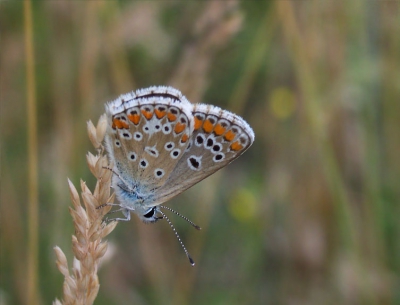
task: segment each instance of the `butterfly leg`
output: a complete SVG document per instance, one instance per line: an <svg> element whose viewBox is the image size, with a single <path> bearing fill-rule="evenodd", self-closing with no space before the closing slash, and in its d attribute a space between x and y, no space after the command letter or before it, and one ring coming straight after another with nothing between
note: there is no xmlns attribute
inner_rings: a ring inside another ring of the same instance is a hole
<svg viewBox="0 0 400 305"><path fill-rule="evenodd" d="M110 203L106 203L101 205L100 204L97 208L96 206L96 209L100 209L105 207L108 206L120 206L120 204Z"/></svg>
<svg viewBox="0 0 400 305"><path fill-rule="evenodd" d="M113 210L108 212L107 215L122 211L125 209L123 208L119 208L121 209Z"/></svg>
<svg viewBox="0 0 400 305"><path fill-rule="evenodd" d="M129 221L131 217L130 210L125 208L123 208L113 211L112 211L107 214L109 214L117 212L122 211L123 215L124 213L125 218L118 218L108 219L108 217L106 221Z"/></svg>

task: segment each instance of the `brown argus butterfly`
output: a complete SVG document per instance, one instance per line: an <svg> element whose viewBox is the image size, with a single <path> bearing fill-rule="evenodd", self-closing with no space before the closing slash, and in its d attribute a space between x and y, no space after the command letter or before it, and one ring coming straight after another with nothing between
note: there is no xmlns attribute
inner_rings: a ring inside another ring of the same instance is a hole
<svg viewBox="0 0 400 305"><path fill-rule="evenodd" d="M123 95L106 105L108 124L106 136L106 147L110 161L114 166L113 170L114 175L112 184L119 202L120 211L124 214L125 218L116 218L116 220L130 221L130 212L134 212L143 222L155 222L160 219L166 219L172 228L190 261L193 266L193 261L167 216L161 211L160 207L167 209L184 218L199 230L200 228L184 217L169 208L160 205L207 177L236 159L250 147L254 140L254 133L251 127L239 116L215 106L203 104L192 104L183 96L181 92L171 87L154 86Z"/></svg>

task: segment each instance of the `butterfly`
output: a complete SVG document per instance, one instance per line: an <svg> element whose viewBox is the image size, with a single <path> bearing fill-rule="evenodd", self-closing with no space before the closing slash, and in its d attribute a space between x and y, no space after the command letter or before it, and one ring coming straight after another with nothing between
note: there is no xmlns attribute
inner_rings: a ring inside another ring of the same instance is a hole
<svg viewBox="0 0 400 305"><path fill-rule="evenodd" d="M251 127L239 116L215 106L204 104L191 104L179 90L164 86L154 86L125 94L113 101L106 104L107 126L105 144L110 163L114 164L112 185L119 203L118 205L125 218L114 219L128 221L132 211L145 223L151 223L163 219L167 220L182 246L192 265L193 261L167 216L159 208L165 208L184 218L197 228L190 220L171 209L161 205L230 163L244 153L254 143L254 133Z"/></svg>

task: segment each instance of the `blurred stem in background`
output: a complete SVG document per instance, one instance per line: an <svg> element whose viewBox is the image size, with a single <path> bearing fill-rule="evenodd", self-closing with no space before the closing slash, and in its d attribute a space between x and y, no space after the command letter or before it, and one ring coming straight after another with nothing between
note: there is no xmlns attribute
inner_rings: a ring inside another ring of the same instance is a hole
<svg viewBox="0 0 400 305"><path fill-rule="evenodd" d="M398 220L400 211L400 136L400 75L400 1L229 1L156 1L76 1L1 1L0 8L1 50L0 55L1 191L0 304L49 304L63 283L55 266L53 248L55 244L69 252L71 226L66 178L76 182L81 176L90 188L96 183L86 166L82 151L87 151L86 120L98 117L104 110L104 102L133 89L164 84L178 88L193 102L211 103L242 115L255 130L256 140L250 151L232 165L170 202L204 228L201 233L177 225L198 266L191 270L167 225L146 226L135 220L118 228L113 234L99 274L102 284L96 304L322 304L400 304L400 224ZM249 201L257 202L252 209Z"/></svg>
<svg viewBox="0 0 400 305"><path fill-rule="evenodd" d="M353 251L352 247L355 246L355 234L351 224L351 218L348 201L344 185L343 179L340 174L338 164L333 152L333 148L327 136L326 127L323 120L323 114L320 103L320 93L317 86L319 80L314 78L318 75L314 72L317 68L307 54L307 42L309 37L304 37L305 35L299 31L300 25L296 19L292 1L281 1L277 3L277 11L281 18L283 27L283 33L289 48L293 56L295 70L302 94L305 100L305 106L307 118L309 122L312 134L315 138L315 142L318 146L327 179L333 198L333 202L337 204L335 207L338 219L341 246L345 247L349 251Z"/></svg>
<svg viewBox="0 0 400 305"><path fill-rule="evenodd" d="M28 239L27 260L27 285L26 304L39 304L38 285L38 195L38 154L37 131L36 93L35 70L35 61L33 41L33 29L32 6L30 0L26 0L24 3L25 41L26 71L27 112L28 158Z"/></svg>

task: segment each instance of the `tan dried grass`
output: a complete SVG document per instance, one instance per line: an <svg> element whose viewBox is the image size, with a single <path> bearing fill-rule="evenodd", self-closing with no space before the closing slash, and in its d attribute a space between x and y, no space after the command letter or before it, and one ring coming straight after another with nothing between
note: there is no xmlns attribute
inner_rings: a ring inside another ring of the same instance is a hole
<svg viewBox="0 0 400 305"><path fill-rule="evenodd" d="M104 167L109 167L102 144L107 126L106 116L102 115L96 127L95 127L91 121L88 122L88 132L90 140L98 152L97 155L87 153L87 162L90 170L97 179L96 187L93 193L90 191L85 182L81 181L81 195L83 206L76 189L70 180L68 180L71 197L73 205L69 210L72 217L75 229L75 233L72 237L72 249L74 254L73 265L71 271L68 266L68 262L66 256L60 248L56 246L54 250L57 256L56 264L59 270L65 277L63 288L63 297L61 301L57 299L53 302L54 305L65 304L88 305L93 303L99 291L99 282L97 274L99 262L106 252L107 248L107 242L102 239L111 233L116 226L117 222L112 222L106 225L102 220L105 214L109 212L112 207L106 204L114 202L114 194L110 195L112 172Z"/></svg>

